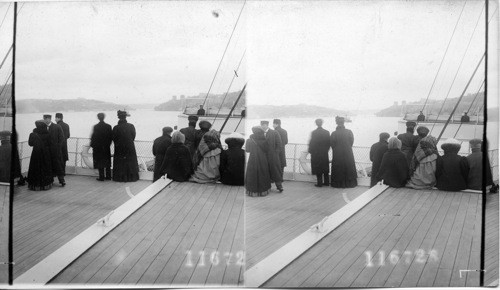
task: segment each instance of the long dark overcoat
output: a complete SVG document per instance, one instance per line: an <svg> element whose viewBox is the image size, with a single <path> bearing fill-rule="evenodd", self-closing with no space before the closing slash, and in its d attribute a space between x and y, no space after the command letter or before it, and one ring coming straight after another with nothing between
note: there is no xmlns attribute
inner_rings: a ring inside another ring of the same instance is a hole
<svg viewBox="0 0 500 290"><path fill-rule="evenodd" d="M108 124L103 121L95 125L91 137L91 141L90 145L93 150L93 165L95 169L104 168L111 168L111 152L110 148L113 138L112 133L113 135L112 127Z"/></svg>
<svg viewBox="0 0 500 290"><path fill-rule="evenodd" d="M330 143L332 150L331 182L331 186L339 188L351 188L357 186L357 175L352 148L354 140L352 131L347 129L343 126L337 126L336 131L332 132L330 139Z"/></svg>
<svg viewBox="0 0 500 290"><path fill-rule="evenodd" d="M272 182L282 182L281 170L281 166L280 153L282 149L282 145L281 138L278 132L274 130L269 129L266 135L266 139L268 143L269 149L267 152L267 157L269 164L270 173Z"/></svg>
<svg viewBox="0 0 500 290"><path fill-rule="evenodd" d="M125 120L120 120L117 125L113 127L113 140L115 148L113 162L113 181L129 182L137 181L139 178L139 172L137 156L134 142L136 134L135 127Z"/></svg>
<svg viewBox="0 0 500 290"><path fill-rule="evenodd" d="M34 132L29 135L28 144L33 147L33 149L30 158L27 180L30 189L38 189L52 184L53 182L52 164L51 155L51 138L48 132L45 132L46 128L42 127L37 133Z"/></svg>
<svg viewBox="0 0 500 290"><path fill-rule="evenodd" d="M408 166L410 166L411 161L413 158L414 153L418 145L420 139L418 135L413 135L413 133L407 132L406 133L400 134L396 137L402 142L401 151L405 154L407 161Z"/></svg>
<svg viewBox="0 0 500 290"><path fill-rule="evenodd" d="M330 169L329 162L330 139L330 135L329 131L322 128L323 127L318 127L316 130L312 131L308 149L308 151L311 155L311 169L313 175L328 174Z"/></svg>
<svg viewBox="0 0 500 290"><path fill-rule="evenodd" d="M153 183L157 180L162 176L161 171L161 167L163 163L166 151L171 144L171 136L169 135L165 135L155 139L153 145L152 152L155 157L154 172Z"/></svg>
<svg viewBox="0 0 500 290"><path fill-rule="evenodd" d="M160 169L160 175L167 174L167 178L179 182L183 182L188 180L193 172L192 167L192 161L190 153L188 148L184 145L180 143L174 143L170 145L166 151L163 162Z"/></svg>
<svg viewBox="0 0 500 290"><path fill-rule="evenodd" d="M370 161L372 161L371 180L370 185L371 187L375 185L376 185L376 183L380 181L377 176L384 154L388 149L388 142L386 141L379 141L371 146L370 153Z"/></svg>
<svg viewBox="0 0 500 290"><path fill-rule="evenodd" d="M220 156L220 163L219 170L221 175L220 180L223 184L232 185L244 185L245 153L243 149L237 147L233 147L223 151Z"/></svg>
<svg viewBox="0 0 500 290"><path fill-rule="evenodd" d="M180 132L184 134L185 136L185 140L184 144L189 150L192 159L194 157L198 144L199 140L197 138L199 134L199 130L195 129L195 127L188 126L188 127L180 129Z"/></svg>
<svg viewBox="0 0 500 290"><path fill-rule="evenodd" d="M467 183L470 166L466 157L460 156L455 152L447 152L445 149L444 156L438 156L436 164L436 186L439 190L450 191L458 191L467 189Z"/></svg>
<svg viewBox="0 0 500 290"><path fill-rule="evenodd" d="M68 161L69 159L68 152L67 139L70 138L70 130L69 125L61 120L62 121L57 122L58 125L62 128L64 136L64 140L61 146L62 155L63 161Z"/></svg>
<svg viewBox="0 0 500 290"><path fill-rule="evenodd" d="M286 162L286 152L285 148L288 143L288 136L287 131L280 127L276 127L278 128L275 128L275 131L279 133L281 140L281 146L279 154L281 165L281 167L286 167L287 163Z"/></svg>
<svg viewBox="0 0 500 290"><path fill-rule="evenodd" d="M51 123L48 129L51 141L50 144L50 152L52 164L52 172L54 176L60 176L64 175L64 163L62 149L63 144L65 140L64 134L62 128L57 124Z"/></svg>
<svg viewBox="0 0 500 290"><path fill-rule="evenodd" d="M270 167L268 162L267 153L269 146L266 140L254 140L250 135L250 139L246 140L245 151L249 153L249 154L245 176L245 187L248 192L255 193L260 193L268 191L271 187L271 180Z"/></svg>
<svg viewBox="0 0 500 290"><path fill-rule="evenodd" d="M409 178L409 168L406 162L406 156L401 150L397 149L389 149L383 156L382 160L377 176L379 180L384 180L384 184L397 188L404 187L406 183Z"/></svg>

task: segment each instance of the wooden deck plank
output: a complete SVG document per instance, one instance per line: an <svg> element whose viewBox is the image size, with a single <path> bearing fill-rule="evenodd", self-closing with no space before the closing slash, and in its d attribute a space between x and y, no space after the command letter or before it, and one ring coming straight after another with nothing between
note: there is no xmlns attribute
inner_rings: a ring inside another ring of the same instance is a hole
<svg viewBox="0 0 500 290"><path fill-rule="evenodd" d="M285 286L286 287L295 287L309 275L313 273L315 270L326 258L322 253L328 249L329 245L325 243L318 243L307 254L317 254L314 259L308 261L300 257L286 268L286 271L282 271L266 283L266 286L271 287ZM390 189L374 200L364 210L357 213L350 219L345 222L343 226L339 227L336 231L339 243L343 239L349 240L355 238L354 230L365 225L365 224L361 222L365 216L378 213L380 209L375 206L380 204L384 201L388 201L387 209L391 208L398 200L392 198L396 195L393 190ZM349 233L348 228L353 229L353 232Z"/></svg>
<svg viewBox="0 0 500 290"><path fill-rule="evenodd" d="M124 230L123 224L118 227L97 244L92 247L91 251L88 251L51 281L51 283L74 283L75 277L81 273L87 273L89 268L100 268L103 264L97 264L96 260L104 255L111 256L135 235L143 236L147 230L146 226L149 224L162 223L154 218L165 218L161 214L161 209L165 210L165 214L173 215L176 208L180 208L183 204L177 203L183 193L178 188L178 184L174 183L167 187L172 193L172 198L169 203L166 199L164 202L158 201L159 197L155 196L152 201L145 205L130 217L127 221L128 227L141 229L137 231L125 231L128 235L121 234ZM150 215L152 219L141 219L146 214ZM86 279L80 277L80 281L86 281ZM154 205L159 205L159 207L154 208Z"/></svg>
<svg viewBox="0 0 500 290"><path fill-rule="evenodd" d="M383 252L383 256L389 256L384 267L366 267L366 258L360 262L365 262L364 264L357 263L363 267L361 269L357 269L352 273L359 273L356 278L349 281L348 286L355 287L366 287L373 277L377 276L380 284L385 286L396 285L400 284L394 281L386 281L399 264L406 264L410 252L414 253L417 249L414 244L419 244L424 237L430 223L433 219L439 207L444 200L444 196L433 193L426 202L425 206L420 210L419 214L412 220L410 225L406 227L406 230L399 236L389 237L384 243L377 253L372 254L375 258ZM390 256L392 252L397 258L396 262L391 261ZM425 210L425 215L420 213Z"/></svg>
<svg viewBox="0 0 500 290"><path fill-rule="evenodd" d="M485 268L486 270L484 278L485 285L489 285L496 281L498 285L499 273L499 194L487 195L486 210L486 222L485 245L486 249L485 254Z"/></svg>
<svg viewBox="0 0 500 290"><path fill-rule="evenodd" d="M482 218L480 213L476 217L476 221L474 227L474 231L471 250L469 262L467 269L475 269L480 270L480 261L481 239L481 222ZM466 287L478 287L480 282L480 275L479 271L477 272L466 272ZM482 198L479 198L477 207L481 210L482 204Z"/></svg>
<svg viewBox="0 0 500 290"><path fill-rule="evenodd" d="M363 210L357 213L353 216L349 220L311 249L307 253L300 257L269 281L266 285L273 286L282 285L286 287L311 286L317 284L310 277L316 275L325 275L334 267L324 266L332 260L340 261L346 253L354 249L355 245L361 241L371 230L380 230L386 225L380 221L385 219L378 214L396 211L403 207L407 204L407 200L402 200L410 196L405 193L396 196L391 188L390 189L381 195L388 198L380 199L388 202L382 204L376 203L378 198L373 201ZM370 215L363 215L366 208ZM326 256L324 252L332 254ZM337 246L332 247L333 243ZM319 277L316 282L321 280ZM295 274L286 274L289 272Z"/></svg>
<svg viewBox="0 0 500 290"><path fill-rule="evenodd" d="M455 218L457 214L461 199L464 194L460 192L456 192L454 195L451 206L448 211L442 226L431 248L439 253L440 257L443 255L453 224ZM439 265L436 263L426 263L417 284L418 287L429 287L433 285L435 280Z"/></svg>
<svg viewBox="0 0 500 290"><path fill-rule="evenodd" d="M138 192L152 183L141 181L134 183L97 182L94 178L78 176L67 176L68 184L65 188L55 187L48 191L38 192L31 192L25 187L20 188L14 201L14 257L16 263L14 267L14 278L18 276L46 257L56 249L63 245L106 214L129 198L124 191L124 186L129 186L133 192ZM42 218L34 218L27 220L22 218L22 212L15 211L19 207L31 208L31 212L46 217L51 214L52 219L48 222ZM29 242L21 244L18 239L25 239L29 236ZM106 192L106 197L101 199L97 198L102 192ZM53 211L54 203L59 210ZM86 191L92 193L87 195Z"/></svg>
<svg viewBox="0 0 500 290"><path fill-rule="evenodd" d="M221 239L224 232L224 229L234 206L236 198L243 198L242 194L241 189L237 193L229 196L223 206L215 224L210 233L204 247L201 251L208 253L217 249ZM193 252L193 264L194 270L189 280L188 285L193 286L205 284L210 270L210 266L203 266L199 265L201 256L199 251L197 252Z"/></svg>
<svg viewBox="0 0 500 290"><path fill-rule="evenodd" d="M424 252L425 261L433 262L434 257L430 257L429 252L433 250L428 248L423 244L425 238L432 232L432 227L440 227L440 221L445 215L440 216L440 208L442 208L443 204L447 204L451 202L451 194L447 193L439 193L435 192L438 196L437 200L434 204L417 230L409 244L401 250L401 257L387 278L385 284L388 285L392 285L396 287L400 286L403 280L407 274L415 277L409 269L414 264L422 264L422 249ZM414 282L418 281L419 273ZM417 258L419 262L415 262ZM428 190L426 193L430 193Z"/></svg>
<svg viewBox="0 0 500 290"><path fill-rule="evenodd" d="M399 216L388 217L392 219L392 220L388 226L373 239L367 239L359 243L358 246L360 246L362 251L357 258L355 254L353 255L349 255L349 258L343 260L350 261L351 264L347 263L344 268L334 270L327 275L319 285L332 285L335 287L345 287L350 285L354 280L362 269L367 265L366 260L366 255L367 251L372 252L375 258L381 253L384 258L384 269L391 267L391 265L385 257L387 253L383 249L384 244L388 241L392 245L396 243L396 242L407 229L412 227L412 223L415 219L422 207L430 208L431 205L434 199L430 200L429 195L421 195L413 193L419 197L411 209L407 212L402 211ZM373 285L382 285L385 281L382 275L377 275L376 278L381 277L382 281L378 282L370 281L374 283Z"/></svg>

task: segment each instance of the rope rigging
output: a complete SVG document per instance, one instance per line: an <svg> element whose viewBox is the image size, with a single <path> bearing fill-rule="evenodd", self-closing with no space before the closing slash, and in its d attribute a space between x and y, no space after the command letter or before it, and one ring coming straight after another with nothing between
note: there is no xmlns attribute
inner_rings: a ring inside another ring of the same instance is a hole
<svg viewBox="0 0 500 290"><path fill-rule="evenodd" d="M234 73L231 81L228 88L220 105L216 115L214 118L213 122L215 122L215 121L219 115L221 108L224 103L232 85L235 78L239 76L238 75L237 73L244 57L246 52L246 50L245 50Z"/></svg>
<svg viewBox="0 0 500 290"><path fill-rule="evenodd" d="M467 111L466 110L467 114L469 113L472 107L473 106L476 99L485 82L483 79L483 83L482 81L481 85L475 95L473 100L470 105ZM462 123L460 123L458 128L453 138L455 138L460 130ZM477 120L476 124L480 121L478 120ZM477 105L478 107L479 105L479 101Z"/></svg>
<svg viewBox="0 0 500 290"><path fill-rule="evenodd" d="M232 31L229 39L226 46L224 51L213 78L206 96L204 102L203 101L203 106L204 106L206 102L211 90L214 83L216 77L221 66L223 60L225 56L226 52L228 48L238 23L241 16L246 3L246 0L245 1L243 4L235 24Z"/></svg>
<svg viewBox="0 0 500 290"><path fill-rule="evenodd" d="M448 43L444 54L441 60L441 62L439 66L431 86L426 99L422 108L421 111L425 111L424 110L427 104L429 98L433 89L438 76L445 59L446 56L451 43L456 31L458 25L462 16L467 1L465 1L461 11L454 28L452 34Z"/></svg>
<svg viewBox="0 0 500 290"><path fill-rule="evenodd" d="M469 48L478 25L482 14L484 9L484 5L480 13L477 21L473 31L470 37L465 51L463 55L454 77L449 89L440 109L436 118L435 122L434 122L429 134L431 134L433 130L435 125L439 118L446 102L452 89L459 72Z"/></svg>

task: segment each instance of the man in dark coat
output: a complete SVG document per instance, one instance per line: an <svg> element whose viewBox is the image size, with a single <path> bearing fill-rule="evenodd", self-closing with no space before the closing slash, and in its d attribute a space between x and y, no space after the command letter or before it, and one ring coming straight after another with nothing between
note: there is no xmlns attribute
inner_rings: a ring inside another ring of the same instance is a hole
<svg viewBox="0 0 500 290"><path fill-rule="evenodd" d="M67 139L70 137L70 129L68 124L63 121L63 114L61 113L56 113L55 118L56 122L62 129L65 137L61 147L63 160L63 169L65 173L66 162L69 160L68 155Z"/></svg>
<svg viewBox="0 0 500 290"><path fill-rule="evenodd" d="M281 143L280 156L279 154L281 165L281 178L283 181L283 177L284 169L286 166L286 154L285 147L288 143L288 138L287 131L282 128L281 125L281 120L279 119L274 119L273 122L273 127L275 131L279 133L281 139Z"/></svg>
<svg viewBox="0 0 500 290"><path fill-rule="evenodd" d="M268 143L269 149L267 153L267 156L270 170L271 180L275 183L277 188L279 192L283 192L281 169L280 152L282 147L281 143L282 143L279 133L269 128L269 121L261 121L261 126L264 131L265 136Z"/></svg>
<svg viewBox="0 0 500 290"><path fill-rule="evenodd" d="M315 122L318 127L316 130L312 131L308 149L308 151L311 155L311 166L312 174L317 176L317 184L314 186L320 187L329 185L329 157L328 153L330 149L330 132L322 128L323 123L323 119L316 119Z"/></svg>
<svg viewBox="0 0 500 290"><path fill-rule="evenodd" d="M470 167L469 166L467 158L457 154L460 150L461 146L460 142L452 138L445 141L441 146L444 152L443 156L438 156L436 164L436 186L439 190L450 191L458 191L467 189L467 181Z"/></svg>
<svg viewBox="0 0 500 290"><path fill-rule="evenodd" d="M354 137L352 131L345 128L344 123L345 121L343 117L336 117L337 126L335 131L331 133L330 144L332 151L331 180L331 186L338 188L352 188L357 186L357 173L352 148Z"/></svg>
<svg viewBox="0 0 500 290"><path fill-rule="evenodd" d="M198 146L198 137L199 133L197 129L195 128L198 120L197 116L192 115L188 117L188 127L180 129L180 132L184 134L185 138L185 143L184 145L188 147L188 148L190 152L192 160Z"/></svg>
<svg viewBox="0 0 500 290"><path fill-rule="evenodd" d="M136 135L136 133L134 125L127 122L126 117L130 115L125 111L119 111L117 113L119 120L118 124L113 129L113 139L115 151L114 150L113 167L113 180L123 182L136 182L139 178L139 170L137 156L134 142Z"/></svg>
<svg viewBox="0 0 500 290"><path fill-rule="evenodd" d="M105 113L98 113L97 117L100 122L93 127L93 132L91 136L91 141L90 145L93 150L93 165L95 169L98 169L99 173L99 178L97 178L98 181L111 180L111 155L110 146L113 140L112 133L112 126L104 122L105 117Z"/></svg>
<svg viewBox="0 0 500 290"><path fill-rule="evenodd" d="M417 118L417 122L421 122L425 121L425 116L421 110Z"/></svg>
<svg viewBox="0 0 500 290"><path fill-rule="evenodd" d="M406 133L400 134L397 137L402 143L401 151L404 153L407 158L407 163L409 167L414 153L418 144L419 139L417 135L416 137L414 134L416 123L412 121L407 121L406 124L407 130L406 128Z"/></svg>
<svg viewBox="0 0 500 290"><path fill-rule="evenodd" d="M63 159L62 147L65 140L66 140L62 129L59 125L52 122L51 119L51 115L48 114L43 116L45 124L46 124L49 132L51 142L50 143L50 149L52 165L52 169L54 176L57 176L61 186L65 186L66 183L64 178L65 174L64 170L65 162Z"/></svg>
<svg viewBox="0 0 500 290"><path fill-rule="evenodd" d="M161 177L161 166L162 166L165 154L169 146L172 144L171 139L171 134L174 130L170 127L164 127L162 130L162 136L155 139L153 145L152 152L155 157L154 172L153 183Z"/></svg>
<svg viewBox="0 0 500 290"><path fill-rule="evenodd" d="M379 141L371 146L370 153L370 159L372 162L371 178L370 187L372 187L380 181L377 176L382 160L384 154L388 149L388 140L390 137L389 133L384 132L379 134Z"/></svg>
<svg viewBox="0 0 500 290"><path fill-rule="evenodd" d="M470 122L470 117L469 117L467 112L465 111L464 110L464 115L462 115L461 120L462 123L465 123Z"/></svg>
<svg viewBox="0 0 500 290"><path fill-rule="evenodd" d="M467 184L469 189L478 190L482 190L483 166L482 139L473 139L469 141L469 142L472 153L466 157L470 168L468 176ZM486 187L494 185L492 176L491 167L489 160L489 158L486 158L487 165L486 178Z"/></svg>
<svg viewBox="0 0 500 290"><path fill-rule="evenodd" d="M200 105L200 107L198 111L197 110L197 115L200 116L204 116L205 114L205 110L203 109L203 105Z"/></svg>

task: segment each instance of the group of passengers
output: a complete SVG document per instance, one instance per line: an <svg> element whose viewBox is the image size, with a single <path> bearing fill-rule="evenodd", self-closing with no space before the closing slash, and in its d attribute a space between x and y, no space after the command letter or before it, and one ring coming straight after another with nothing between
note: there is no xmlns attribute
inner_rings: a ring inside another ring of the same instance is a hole
<svg viewBox="0 0 500 290"><path fill-rule="evenodd" d="M443 155L439 154L437 147L438 140L429 134L429 129L423 125L417 128L417 135L413 135L417 123L410 121L406 123L407 128L406 132L395 137L391 137L388 133L381 133L379 142L372 145L370 152L370 158L372 162L371 187L381 181L385 184L394 187L408 187L416 189L430 189L436 186L439 190L450 191L458 191L468 189L481 190L483 182L483 150L487 149L481 139L473 139L469 141L471 152L467 157L460 155L461 142L452 138L445 140L440 147L443 151ZM489 161L486 157L486 187L494 185Z"/></svg>

